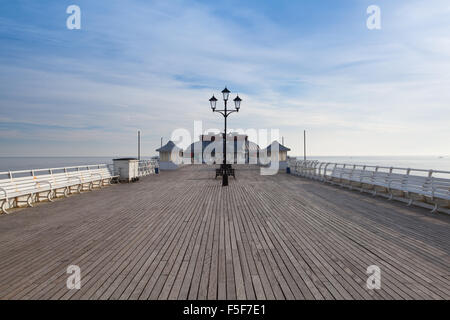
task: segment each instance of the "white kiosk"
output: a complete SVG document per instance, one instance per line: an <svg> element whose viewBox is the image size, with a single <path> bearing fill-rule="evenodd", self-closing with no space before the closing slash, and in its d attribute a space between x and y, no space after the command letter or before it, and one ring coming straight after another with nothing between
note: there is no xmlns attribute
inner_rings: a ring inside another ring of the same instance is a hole
<svg viewBox="0 0 450 320"><path fill-rule="evenodd" d="M273 156L274 159L278 159L279 163L279 170L284 170L286 169L288 165L288 161L287 152L292 150L277 142L279 141L274 141L265 149L267 156L267 157L269 161ZM274 153L273 155L271 154Z"/></svg>
<svg viewBox="0 0 450 320"><path fill-rule="evenodd" d="M113 159L114 173L115 175L119 175L119 181L133 182L139 180L139 162L140 161L135 158L120 158L116 159Z"/></svg>
<svg viewBox="0 0 450 320"><path fill-rule="evenodd" d="M178 168L181 162L183 154L182 149L176 146L174 142L170 141L168 143L160 148L156 149L157 152L159 152L159 166L160 170L174 170Z"/></svg>

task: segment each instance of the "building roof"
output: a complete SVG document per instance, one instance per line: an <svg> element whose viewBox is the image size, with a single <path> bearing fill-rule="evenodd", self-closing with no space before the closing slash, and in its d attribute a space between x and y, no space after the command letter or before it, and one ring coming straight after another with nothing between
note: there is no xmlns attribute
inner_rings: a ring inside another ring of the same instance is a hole
<svg viewBox="0 0 450 320"><path fill-rule="evenodd" d="M220 153L223 152L223 140L221 141L196 141L186 148L184 152L188 153L198 151L204 152L207 147L210 146L209 148L210 150L215 149L215 151ZM238 152L244 152L246 148L245 145L248 145L248 151L259 151L259 147L255 142L240 140L236 141L227 141L226 146L227 144L227 150L234 150Z"/></svg>
<svg viewBox="0 0 450 320"><path fill-rule="evenodd" d="M273 148L277 149L277 147L279 151L291 151L291 149L290 149L285 146L281 144L277 141L274 141L265 149L269 152Z"/></svg>
<svg viewBox="0 0 450 320"><path fill-rule="evenodd" d="M255 143L251 141L248 141L248 150L251 151L259 151L260 149L260 147Z"/></svg>
<svg viewBox="0 0 450 320"><path fill-rule="evenodd" d="M186 153L190 153L199 150L203 151L209 144L214 143L210 141L196 141L187 147L184 151Z"/></svg>
<svg viewBox="0 0 450 320"><path fill-rule="evenodd" d="M212 133L207 133L209 134L200 135L200 140L205 141L212 141L212 138L215 138L215 141L222 140L223 138L223 133L216 133L218 134ZM227 142L228 140L232 141L235 138L237 138L237 140L247 140L248 136L245 134L240 134L237 132L230 132L232 133L227 133Z"/></svg>
<svg viewBox="0 0 450 320"><path fill-rule="evenodd" d="M175 149L176 150L182 150L182 149L176 146L174 142L170 140L170 141L167 142L167 144L155 150L158 152L170 152Z"/></svg>

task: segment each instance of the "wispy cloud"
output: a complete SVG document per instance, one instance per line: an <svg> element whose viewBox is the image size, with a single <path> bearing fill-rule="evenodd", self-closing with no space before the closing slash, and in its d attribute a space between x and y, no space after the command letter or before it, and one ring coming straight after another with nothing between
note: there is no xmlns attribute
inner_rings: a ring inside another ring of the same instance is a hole
<svg viewBox="0 0 450 320"><path fill-rule="evenodd" d="M79 0L82 11L82 30L65 30L65 3L23 1L7 5L0 13L0 41L4 49L0 54L0 155L34 154L43 152L55 155L75 154L84 155L134 154L136 129L142 129L146 153L153 154L161 136L168 138L173 130L180 127L191 129L195 120L204 120L204 128L222 127L221 120L208 110L208 98L227 85L244 98L241 113L229 120L232 128L278 128L295 155L301 153L300 134L304 128L310 132L310 152L317 155L344 154L450 154L450 147L441 142L450 139L449 119L450 79L449 4L442 0L401 2L379 1L382 9L382 31L370 31L365 28L365 8L371 3L367 1L343 4L323 0L312 3L297 3L281 1L248 2L226 1L222 3L199 1L119 1L97 2ZM33 147L40 144L46 148Z"/></svg>

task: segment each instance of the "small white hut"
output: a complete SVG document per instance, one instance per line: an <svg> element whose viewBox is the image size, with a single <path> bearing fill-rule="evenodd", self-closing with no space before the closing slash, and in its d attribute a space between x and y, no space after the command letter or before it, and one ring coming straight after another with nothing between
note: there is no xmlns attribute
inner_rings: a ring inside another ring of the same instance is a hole
<svg viewBox="0 0 450 320"><path fill-rule="evenodd" d="M288 164L287 159L288 161L287 152L292 150L276 141L274 141L265 149L266 163L270 163L274 159L278 161L279 163L279 168L280 170L284 170L287 168Z"/></svg>
<svg viewBox="0 0 450 320"><path fill-rule="evenodd" d="M182 149L176 146L174 142L170 141L168 143L160 148L156 149L157 152L159 152L159 166L160 170L174 170L178 168L181 162L183 155Z"/></svg>

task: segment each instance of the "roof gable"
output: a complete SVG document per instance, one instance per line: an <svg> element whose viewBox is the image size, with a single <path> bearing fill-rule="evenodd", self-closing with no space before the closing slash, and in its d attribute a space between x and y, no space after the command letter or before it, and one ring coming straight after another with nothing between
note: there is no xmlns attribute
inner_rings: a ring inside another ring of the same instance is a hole
<svg viewBox="0 0 450 320"><path fill-rule="evenodd" d="M291 149L290 149L285 146L281 144L277 141L273 141L266 149L267 151L271 151L272 148L278 149L280 151L291 151Z"/></svg>
<svg viewBox="0 0 450 320"><path fill-rule="evenodd" d="M182 150L182 149L176 146L174 142L170 140L167 144L155 150L158 152L171 152L173 150Z"/></svg>

